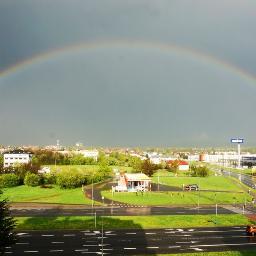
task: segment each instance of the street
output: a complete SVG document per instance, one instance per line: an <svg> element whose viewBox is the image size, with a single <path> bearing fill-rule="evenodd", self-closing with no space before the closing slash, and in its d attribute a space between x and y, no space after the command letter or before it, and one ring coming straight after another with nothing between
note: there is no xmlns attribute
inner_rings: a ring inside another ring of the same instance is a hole
<svg viewBox="0 0 256 256"><path fill-rule="evenodd" d="M117 206L113 207L107 206L109 207L83 208L72 208L68 209L58 208L53 208L47 209L43 208L13 209L11 211L13 216L19 217L26 216L36 217L56 216L93 216L96 211L97 216L105 215L106 216L125 216L148 215L183 215L206 214L216 214L216 205L208 205L210 206L195 207L197 206L177 207L123 207ZM233 209L229 206L217 206L217 214L230 214L234 213Z"/></svg>
<svg viewBox="0 0 256 256"><path fill-rule="evenodd" d="M256 249L256 237L247 236L245 232L245 227L241 227L201 228L188 228L184 229L180 228L153 229L149 230L138 229L122 230L104 230L104 223L103 230L94 230L38 231L21 231L17 234L19 238L17 244L7 248L7 254L16 255L79 255L83 254L92 255L136 255L140 254L149 255L155 255L159 253L175 253L192 252L215 251L250 249Z"/></svg>

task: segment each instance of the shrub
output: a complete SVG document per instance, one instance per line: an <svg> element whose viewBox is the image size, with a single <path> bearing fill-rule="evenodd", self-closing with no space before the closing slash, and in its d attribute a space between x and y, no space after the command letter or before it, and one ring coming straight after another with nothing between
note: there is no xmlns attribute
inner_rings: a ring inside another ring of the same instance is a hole
<svg viewBox="0 0 256 256"><path fill-rule="evenodd" d="M20 181L18 176L14 174L4 174L0 175L0 187L14 187L19 185Z"/></svg>
<svg viewBox="0 0 256 256"><path fill-rule="evenodd" d="M39 186L42 182L42 180L40 176L32 173L27 173L24 179L24 183L25 185L34 187L35 186Z"/></svg>
<svg viewBox="0 0 256 256"><path fill-rule="evenodd" d="M192 172L192 176L205 177L209 176L210 172L210 170L205 166L194 166L191 168Z"/></svg>
<svg viewBox="0 0 256 256"><path fill-rule="evenodd" d="M74 188L82 186L82 184L87 184L87 180L85 176L80 173L76 171L71 171L69 172L62 172L57 175L56 184L61 188L67 189L72 188Z"/></svg>
<svg viewBox="0 0 256 256"><path fill-rule="evenodd" d="M53 173L47 173L49 174L44 174L43 179L44 177L44 183L47 184L56 184L56 175Z"/></svg>

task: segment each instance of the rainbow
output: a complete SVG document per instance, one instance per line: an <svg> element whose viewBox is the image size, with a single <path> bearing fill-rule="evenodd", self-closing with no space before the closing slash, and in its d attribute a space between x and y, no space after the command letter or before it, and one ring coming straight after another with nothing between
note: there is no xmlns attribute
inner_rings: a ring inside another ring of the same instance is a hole
<svg viewBox="0 0 256 256"><path fill-rule="evenodd" d="M158 50L163 53L175 53L190 57L196 60L201 61L204 63L212 64L219 67L224 70L232 73L237 75L251 84L252 83L256 86L256 77L244 70L230 63L191 48L185 47L180 46L172 44L168 44L157 42L151 42L140 40L118 40L104 40L88 42L70 45L65 47L55 49L47 52L32 56L32 57L23 61L19 62L12 66L0 72L0 78L6 77L10 76L18 71L21 71L26 68L47 60L53 59L63 54L75 52L82 50L90 51L95 49L114 48L141 49Z"/></svg>

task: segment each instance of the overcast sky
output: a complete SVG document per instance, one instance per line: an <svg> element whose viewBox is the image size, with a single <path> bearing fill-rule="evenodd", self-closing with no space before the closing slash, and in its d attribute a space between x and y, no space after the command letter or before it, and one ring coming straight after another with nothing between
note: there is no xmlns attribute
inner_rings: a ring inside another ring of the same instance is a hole
<svg viewBox="0 0 256 256"><path fill-rule="evenodd" d="M244 137L247 146L256 146L256 79L256 0L250 0L114 0L53 0L0 0L0 144L10 145L29 144L55 144L58 138L63 145L72 145L79 141L89 146L229 146L231 137ZM26 64L15 68L11 68L21 62L35 58ZM43 55L43 59L33 57Z"/></svg>

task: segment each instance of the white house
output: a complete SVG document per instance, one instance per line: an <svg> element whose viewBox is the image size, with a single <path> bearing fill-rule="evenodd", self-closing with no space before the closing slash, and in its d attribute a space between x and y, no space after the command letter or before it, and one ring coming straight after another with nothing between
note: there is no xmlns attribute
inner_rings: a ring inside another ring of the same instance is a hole
<svg viewBox="0 0 256 256"><path fill-rule="evenodd" d="M98 160L99 152L98 150L80 150L82 151L77 151L85 157L92 158L96 161Z"/></svg>
<svg viewBox="0 0 256 256"><path fill-rule="evenodd" d="M14 166L12 165L16 164L25 164L30 162L32 158L32 153L30 152L25 151L21 149L15 149L17 150L12 150L4 153L4 167Z"/></svg>

